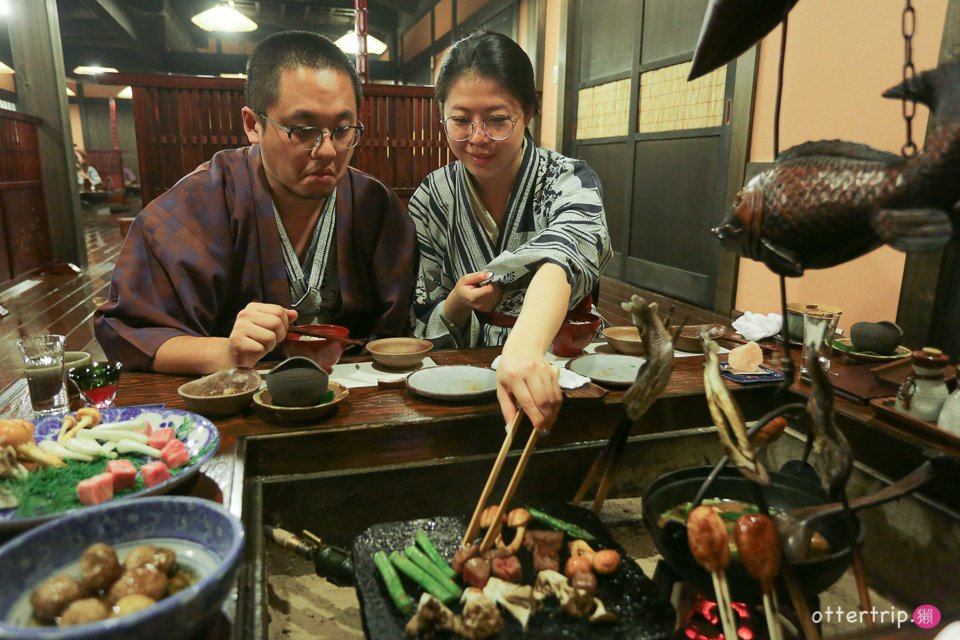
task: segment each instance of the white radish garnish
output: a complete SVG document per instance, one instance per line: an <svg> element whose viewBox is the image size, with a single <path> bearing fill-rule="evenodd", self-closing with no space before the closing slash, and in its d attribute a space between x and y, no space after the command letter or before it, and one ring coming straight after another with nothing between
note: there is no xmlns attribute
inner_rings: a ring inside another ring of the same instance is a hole
<svg viewBox="0 0 960 640"><path fill-rule="evenodd" d="M147 443L149 438L146 434L133 431L116 431L112 430L96 431L91 429L80 431L77 435L84 438L93 439L100 441L111 441L130 440L145 444Z"/></svg>
<svg viewBox="0 0 960 640"><path fill-rule="evenodd" d="M65 447L75 452L95 457L100 456L102 452L99 444L91 440L83 438L72 438L66 442Z"/></svg>
<svg viewBox="0 0 960 640"><path fill-rule="evenodd" d="M149 424L140 418L137 419L125 421L106 423L101 424L93 428L92 431L116 430L120 430L144 432L147 430Z"/></svg>
<svg viewBox="0 0 960 640"><path fill-rule="evenodd" d="M43 440L37 446L42 450L65 459L71 459L86 462L91 462L94 458L88 455L72 451L57 443L51 440Z"/></svg>
<svg viewBox="0 0 960 640"><path fill-rule="evenodd" d="M122 439L117 442L117 450L120 454L133 453L137 453L157 458L160 458L161 452L157 449L135 441L127 439Z"/></svg>

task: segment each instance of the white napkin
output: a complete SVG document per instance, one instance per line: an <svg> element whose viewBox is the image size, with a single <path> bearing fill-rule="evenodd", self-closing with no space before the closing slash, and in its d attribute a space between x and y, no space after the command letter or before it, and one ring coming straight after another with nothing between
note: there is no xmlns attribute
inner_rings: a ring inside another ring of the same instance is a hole
<svg viewBox="0 0 960 640"><path fill-rule="evenodd" d="M590 378L578 374L568 369L562 367L558 367L559 371L559 384L561 388L569 390L576 389L590 382ZM497 356L491 364L491 368L496 370L500 360L500 356Z"/></svg>
<svg viewBox="0 0 960 640"><path fill-rule="evenodd" d="M763 314L754 313L747 311L742 316L732 323L733 328L742 336L747 340L755 341L775 335L780 331L782 324L782 317L778 314L773 313Z"/></svg>

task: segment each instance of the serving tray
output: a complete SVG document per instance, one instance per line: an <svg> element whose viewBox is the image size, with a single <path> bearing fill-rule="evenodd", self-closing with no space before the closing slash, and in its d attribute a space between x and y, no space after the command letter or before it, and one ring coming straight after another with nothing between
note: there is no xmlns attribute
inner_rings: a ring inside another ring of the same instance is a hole
<svg viewBox="0 0 960 640"><path fill-rule="evenodd" d="M960 438L948 432L941 429L934 423L916 418L898 411L895 407L895 397L873 398L870 403L876 414L896 424L908 432L932 444L940 445L955 452L960 451Z"/></svg>
<svg viewBox="0 0 960 640"><path fill-rule="evenodd" d="M552 504L543 508L549 514L585 528L596 536L592 547L616 549L621 555L621 565L616 573L599 581L597 596L608 610L615 611L619 616L618 622L593 624L584 619L570 619L562 614L555 600L550 599L543 610L531 616L526 633L516 619L502 609L504 628L496 638L584 638L666 640L672 636L675 613L672 606L640 568L614 540L596 515L588 509L566 504ZM423 529L441 554L449 560L459 546L467 525L467 517L441 517L375 524L355 539L353 547L357 591L361 605L363 628L368 638L399 640L406 637L404 627L408 619L395 608L383 585L373 560L376 551L399 551L414 543L414 534L419 529ZM416 605L423 591L406 578L401 577L404 587ZM524 583L531 583L531 568L524 563ZM561 555L561 568L567 558L565 543ZM450 607L455 612L462 611L459 602Z"/></svg>

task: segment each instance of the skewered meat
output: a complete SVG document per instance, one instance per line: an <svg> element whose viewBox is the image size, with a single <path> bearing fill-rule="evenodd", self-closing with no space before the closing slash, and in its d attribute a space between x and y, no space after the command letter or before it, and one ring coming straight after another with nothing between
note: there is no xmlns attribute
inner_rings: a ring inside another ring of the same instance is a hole
<svg viewBox="0 0 960 640"><path fill-rule="evenodd" d="M150 565L137 567L123 573L119 579L111 586L108 595L110 602L115 603L125 596L133 594L140 594L145 595L155 600L159 600L165 596L168 583L167 575Z"/></svg>
<svg viewBox="0 0 960 640"><path fill-rule="evenodd" d="M520 583L522 579L522 567L516 556L512 555L506 557L494 558L492 561L492 575L507 582L516 583Z"/></svg>
<svg viewBox="0 0 960 640"><path fill-rule="evenodd" d="M127 555L124 561L124 569L130 571L136 568L144 566L153 566L163 573L168 574L172 569L176 561L176 556L175 552L168 548L145 545L136 548Z"/></svg>
<svg viewBox="0 0 960 640"><path fill-rule="evenodd" d="M462 573L464 564L470 559L479 555L479 545L471 543L469 543L462 546L455 552L451 562L451 566L458 574Z"/></svg>
<svg viewBox="0 0 960 640"><path fill-rule="evenodd" d="M490 577L491 571L491 563L488 559L481 557L475 557L469 559L464 565L462 575L466 583L474 587L482 589L486 584Z"/></svg>
<svg viewBox="0 0 960 640"><path fill-rule="evenodd" d="M526 531L524 538L524 547L532 553L534 570L539 572L544 571L559 571L559 554L565 533L558 531Z"/></svg>
<svg viewBox="0 0 960 640"><path fill-rule="evenodd" d="M104 602L97 598L85 598L72 602L64 611L60 620L60 626L74 626L86 624L106 619L110 616L111 610Z"/></svg>
<svg viewBox="0 0 960 640"><path fill-rule="evenodd" d="M101 543L96 543L88 548L81 557L80 564L83 585L90 591L100 591L108 589L120 576L122 571L117 555L111 546Z"/></svg>
<svg viewBox="0 0 960 640"><path fill-rule="evenodd" d="M57 575L43 582L31 595L30 601L36 618L44 622L51 622L71 603L81 598L84 594L81 584L74 578L64 575Z"/></svg>
<svg viewBox="0 0 960 640"><path fill-rule="evenodd" d="M729 565L730 557L728 538L725 527L721 519L715 509L709 506L701 505L689 513L687 523L688 542L692 554L699 564L705 567L711 572L721 572Z"/></svg>
<svg viewBox="0 0 960 640"><path fill-rule="evenodd" d="M780 573L780 563L782 554L779 536L773 522L768 516L761 514L744 514L737 521L733 529L733 537L739 551L740 560L747 572L761 583L762 590L765 594L772 592L774 578Z"/></svg>
<svg viewBox="0 0 960 640"><path fill-rule="evenodd" d="M483 594L482 590L475 588L467 588L460 599L464 604L462 616L463 625L460 632L464 637L474 639L483 639L494 635L500 632L503 626L503 620L495 602Z"/></svg>

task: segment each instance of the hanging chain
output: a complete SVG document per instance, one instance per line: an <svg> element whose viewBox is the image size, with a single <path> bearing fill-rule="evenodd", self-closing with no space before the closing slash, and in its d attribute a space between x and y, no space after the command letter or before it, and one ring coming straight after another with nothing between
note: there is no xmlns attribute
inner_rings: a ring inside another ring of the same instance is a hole
<svg viewBox="0 0 960 640"><path fill-rule="evenodd" d="M912 58L912 41L914 36L916 24L916 15L911 0L907 0L902 16L902 33L904 41L904 62L902 75L905 89L916 73ZM902 112L906 127L906 141L901 150L901 154L908 158L917 154L917 147L913 140L912 133L912 123L916 110L916 101L909 98L905 94L902 100Z"/></svg>

